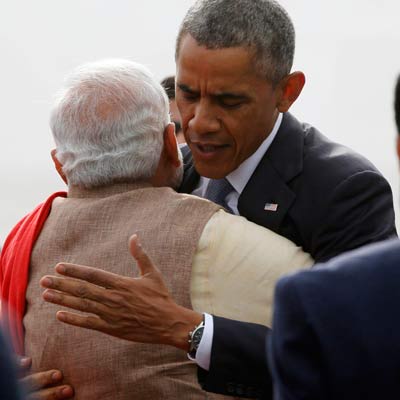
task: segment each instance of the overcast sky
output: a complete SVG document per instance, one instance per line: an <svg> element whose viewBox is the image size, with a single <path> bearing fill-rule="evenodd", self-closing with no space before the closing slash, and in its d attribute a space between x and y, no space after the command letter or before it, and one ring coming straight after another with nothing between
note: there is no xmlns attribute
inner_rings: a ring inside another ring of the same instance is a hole
<svg viewBox="0 0 400 400"><path fill-rule="evenodd" d="M2 117L0 171L1 198L0 243L4 240L7 233L17 221L51 193L65 188L53 169L49 153L54 144L48 126L48 117L53 97L62 84L64 76L80 63L111 57L127 58L147 65L159 79L174 72L174 42L181 19L193 1L189 0L106 0L15 0L3 1L0 7L0 45L2 60L0 79L0 107ZM394 151L395 129L393 118L393 88L396 76L400 71L399 30L400 1L394 0L281 0L293 19L297 33L297 45L294 69L305 71L307 79L306 87L291 111L299 118L314 125L333 140L346 144L368 157L382 172L390 182L394 191L396 206L398 201L398 169Z"/></svg>

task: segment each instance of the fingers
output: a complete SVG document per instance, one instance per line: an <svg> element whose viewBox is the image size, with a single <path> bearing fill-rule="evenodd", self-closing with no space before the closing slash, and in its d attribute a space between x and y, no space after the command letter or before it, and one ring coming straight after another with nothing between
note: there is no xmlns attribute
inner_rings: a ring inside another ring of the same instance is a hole
<svg viewBox="0 0 400 400"><path fill-rule="evenodd" d="M67 385L52 387L33 392L27 395L26 400L55 400L68 399L73 397L74 393L73 388Z"/></svg>
<svg viewBox="0 0 400 400"><path fill-rule="evenodd" d="M53 385L61 382L63 377L61 372L57 370L48 370L50 371L41 372L28 375L20 380L21 383L27 387L29 391L36 391L50 385Z"/></svg>
<svg viewBox="0 0 400 400"><path fill-rule="evenodd" d="M55 269L59 274L73 278L80 279L96 285L101 286L107 288L112 288L120 282L124 278L116 274L92 267L75 264L61 263L56 265Z"/></svg>
<svg viewBox="0 0 400 400"><path fill-rule="evenodd" d="M101 302L97 302L86 298L82 298L55 291L50 289L46 289L42 295L44 300L51 303L56 304L67 307L84 312L100 315L106 314L105 306ZM107 300L103 300L105 304Z"/></svg>
<svg viewBox="0 0 400 400"><path fill-rule="evenodd" d="M136 234L135 234L130 237L129 242L129 246L131 254L137 262L140 272L142 276L155 272L159 273L159 270L155 267L147 254L143 249Z"/></svg>
<svg viewBox="0 0 400 400"><path fill-rule="evenodd" d="M105 289L87 282L53 276L44 276L40 282L41 286L47 288L52 289L69 294L79 298L95 300L96 301L103 300L104 296Z"/></svg>
<svg viewBox="0 0 400 400"><path fill-rule="evenodd" d="M26 400L42 400L63 399L67 399L72 397L74 393L72 387L68 385L61 385L63 377L62 373L58 370L47 370L49 371L40 372L28 375L19 381L22 386L24 386L27 393ZM31 358L27 357L21 357L18 362L19 366L25 368L31 365Z"/></svg>
<svg viewBox="0 0 400 400"><path fill-rule="evenodd" d="M88 329L97 330L97 331L106 332L108 331L108 324L100 318L96 316L86 316L64 311L58 311L56 315L57 319L62 322L72 325Z"/></svg>

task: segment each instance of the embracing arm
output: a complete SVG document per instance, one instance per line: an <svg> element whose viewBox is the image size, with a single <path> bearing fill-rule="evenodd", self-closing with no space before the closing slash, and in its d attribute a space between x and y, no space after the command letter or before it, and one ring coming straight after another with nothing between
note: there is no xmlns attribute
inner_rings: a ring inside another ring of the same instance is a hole
<svg viewBox="0 0 400 400"><path fill-rule="evenodd" d="M286 273L310 267L313 261L309 255L287 239L269 230L248 221L244 218L220 212L213 217L217 226L212 230L210 221L207 228L206 237L211 243L206 248L211 257L202 256L199 268L195 263L192 272L202 283L203 301L193 301L193 307L214 315L212 341L207 338L210 348L210 360L199 373L199 380L205 390L214 392L242 397L271 398L271 383L267 367L265 343L269 329L265 326L271 326L274 287L277 280ZM201 348L196 354L202 357ZM206 320L205 332L210 321ZM203 363L197 362L201 367Z"/></svg>
<svg viewBox="0 0 400 400"><path fill-rule="evenodd" d="M56 316L60 321L76 326L100 331L107 334L131 341L172 345L188 352L188 332L202 320L202 314L181 307L173 301L164 284L160 274L134 240L130 243L143 275L138 279L123 277L90 267L67 264L58 264L56 270L67 278L45 276L41 281L42 285L47 288L43 295L45 300L57 304L92 314L93 315L82 315L67 311L59 311ZM203 382L201 370L199 374L199 379L205 390L240 396L255 397L270 391L265 356L265 336L268 329L261 325L245 323L214 317L217 332L214 336L212 352L216 351L211 360L211 372L220 371L215 374L210 374L210 378ZM219 352L215 347L220 340L226 359L218 357ZM248 362L252 371L247 371L244 378L232 381L238 374L242 375L243 369L248 367ZM240 339L243 334L252 344L252 350ZM223 336L232 337L232 345L228 345ZM145 257L139 262L138 257ZM240 344L237 348L234 343Z"/></svg>
<svg viewBox="0 0 400 400"><path fill-rule="evenodd" d="M139 278L124 277L91 267L68 264L58 264L55 270L63 276L45 276L40 282L46 289L42 297L47 301L91 314L83 315L68 311L59 311L56 316L60 321L76 326L95 330L130 341L172 345L187 352L189 347L188 342L188 334L202 319L202 314L179 306L174 302L163 281L160 271L156 268L133 236L130 242L131 253L138 263L141 274ZM245 396L258 397L259 393L267 393L269 389L269 381L265 359L265 336L268 329L263 326L226 320L216 317L216 344L224 336L232 337L232 345L224 344L224 351L234 351L232 366L224 365L232 360L227 352L225 362L217 356L212 358L212 371L216 368L221 369L222 379L228 378L233 371L234 376L248 366L236 363L238 359L250 364L253 372L247 371L245 379L230 384L231 380L215 387L212 381L205 382L204 389L216 392L218 391ZM254 345L250 351L246 343L241 342L240 348L235 345L243 334ZM223 372L227 368L227 375ZM234 333L229 330L234 329Z"/></svg>
<svg viewBox="0 0 400 400"><path fill-rule="evenodd" d="M206 371L199 369L198 378L204 390L235 396L253 398L271 398L272 391L271 386L271 381L268 370L266 359L266 334L271 331L265 326L256 324L237 321L214 316L214 332L211 356L210 370Z"/></svg>
<svg viewBox="0 0 400 400"><path fill-rule="evenodd" d="M164 282L161 273L153 264L138 242L135 234L130 240L130 249L133 256L136 260L141 273L139 278L125 277L92 267L61 263L56 266L56 271L66 277L50 276L43 277L40 284L46 289L42 297L47 301L91 314L85 315L67 311L57 311L57 317L60 321L76 326L96 330L123 339L135 342L165 344L189 351L188 333L202 321L202 314L183 307L175 303Z"/></svg>
<svg viewBox="0 0 400 400"><path fill-rule="evenodd" d="M202 319L202 314L182 307L176 304L167 289L160 273L139 245L134 235L130 242L131 253L137 262L141 273L139 278L124 277L91 267L68 264L60 264L56 266L56 271L65 277L48 276L41 279L41 285L48 289L43 294L44 300L57 304L88 313L93 315L83 315L65 311L59 311L56 316L60 321L85 328L97 330L129 341L166 344L188 351L188 334ZM213 342L211 352L211 366L209 372L200 371L199 377L205 390L244 397L270 397L271 387L266 361L265 341L268 330L265 326L215 317ZM311 263L309 257L303 254L298 254L299 249L285 239L279 238L285 242L278 246L276 240L266 239L271 246L270 257L274 258L272 249L277 250L276 257L286 264L304 265ZM275 274L272 267L266 268L267 276L262 279L267 279L272 289L279 274ZM260 266L269 265L265 260L265 242L261 247ZM265 309L271 301L265 301ZM254 278L252 284L259 281ZM270 233L276 239L277 235ZM288 259L286 263L285 254Z"/></svg>

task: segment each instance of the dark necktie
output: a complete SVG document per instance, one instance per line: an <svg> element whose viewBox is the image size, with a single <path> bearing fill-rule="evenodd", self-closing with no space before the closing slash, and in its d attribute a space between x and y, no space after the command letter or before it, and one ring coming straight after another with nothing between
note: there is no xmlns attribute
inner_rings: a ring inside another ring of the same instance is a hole
<svg viewBox="0 0 400 400"><path fill-rule="evenodd" d="M229 182L225 177L221 179L211 179L208 184L204 197L220 205L225 208L228 212L233 213L232 209L228 206L225 200L226 196L234 190L233 186Z"/></svg>

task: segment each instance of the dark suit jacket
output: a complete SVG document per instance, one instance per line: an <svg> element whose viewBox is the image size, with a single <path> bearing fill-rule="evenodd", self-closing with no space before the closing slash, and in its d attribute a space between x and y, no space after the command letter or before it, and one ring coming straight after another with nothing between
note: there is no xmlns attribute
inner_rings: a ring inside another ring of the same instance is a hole
<svg viewBox="0 0 400 400"><path fill-rule="evenodd" d="M348 250L395 235L394 215L392 194L389 184L368 160L344 146L331 142L312 126L301 123L287 112L283 117L281 126L273 143L262 159L239 198L238 206L239 212L249 220L270 229L300 245L319 262L324 261ZM185 175L180 191L191 193L199 182L199 176L194 168L190 152L185 153ZM265 203L275 203L279 205L276 212L264 211Z"/></svg>
<svg viewBox="0 0 400 400"><path fill-rule="evenodd" d="M306 272L284 278L277 284L275 301L274 330L270 338L270 352L271 366L277 398L284 400L311 400L332 399L345 400L400 399L400 323L398 318L400 307L400 243L397 239L368 246L338 257L325 265Z"/></svg>
<svg viewBox="0 0 400 400"><path fill-rule="evenodd" d="M287 112L283 117L280 128L271 146L265 154L239 198L238 208L241 215L290 239L312 255L316 261L324 261L339 254L366 244L382 240L396 234L392 194L389 184L369 161L344 146L331 142L312 126L301 123ZM264 343L268 328L215 317L213 343L210 369L208 373L200 370L199 379L205 390L221 393L251 397L263 397L272 391L264 355ZM192 163L190 152L185 151L185 173L181 191L189 193L197 186L199 178ZM276 212L264 211L265 203L275 203L279 205Z"/></svg>

